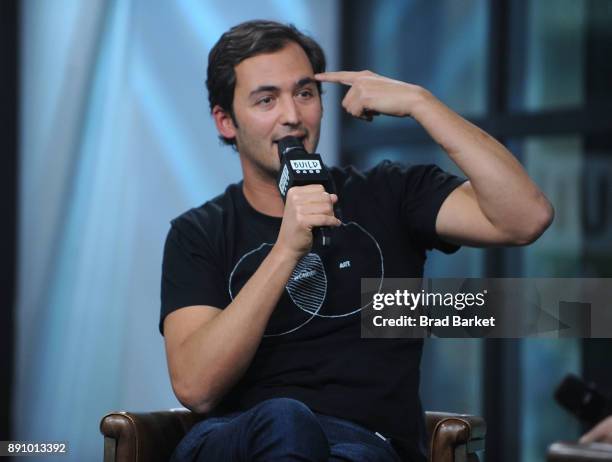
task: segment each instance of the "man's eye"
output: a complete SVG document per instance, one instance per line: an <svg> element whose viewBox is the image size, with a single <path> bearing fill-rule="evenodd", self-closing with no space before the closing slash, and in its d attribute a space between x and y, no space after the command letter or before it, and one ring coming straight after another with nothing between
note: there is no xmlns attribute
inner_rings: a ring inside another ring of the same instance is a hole
<svg viewBox="0 0 612 462"><path fill-rule="evenodd" d="M271 96L267 96L259 99L257 102L258 105L268 105L272 103L273 99Z"/></svg>
<svg viewBox="0 0 612 462"><path fill-rule="evenodd" d="M312 91L310 90L303 90L298 93L298 95L302 98L307 99L312 97L314 96Z"/></svg>

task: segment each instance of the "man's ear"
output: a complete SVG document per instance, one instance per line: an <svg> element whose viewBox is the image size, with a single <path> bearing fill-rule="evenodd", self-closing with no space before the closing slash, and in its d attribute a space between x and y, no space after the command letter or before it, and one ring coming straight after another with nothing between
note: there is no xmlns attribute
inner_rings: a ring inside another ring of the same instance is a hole
<svg viewBox="0 0 612 462"><path fill-rule="evenodd" d="M231 139L235 138L236 134L236 128L232 118L230 114L218 105L215 105L212 111L212 115L214 119L217 129L220 135L226 138Z"/></svg>

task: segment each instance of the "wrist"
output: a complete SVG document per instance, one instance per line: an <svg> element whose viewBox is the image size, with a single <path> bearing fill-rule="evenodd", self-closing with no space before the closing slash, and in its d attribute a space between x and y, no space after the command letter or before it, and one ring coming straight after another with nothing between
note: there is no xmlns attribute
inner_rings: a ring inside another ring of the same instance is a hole
<svg viewBox="0 0 612 462"><path fill-rule="evenodd" d="M426 89L417 85L411 85L411 89L408 93L406 106L408 110L406 115L414 118L418 120L419 117L423 112L427 112L429 107L434 103L435 97Z"/></svg>
<svg viewBox="0 0 612 462"><path fill-rule="evenodd" d="M270 252L270 256L276 261L281 264L290 264L294 266L297 264L302 257L302 254L283 245L277 241L273 246Z"/></svg>

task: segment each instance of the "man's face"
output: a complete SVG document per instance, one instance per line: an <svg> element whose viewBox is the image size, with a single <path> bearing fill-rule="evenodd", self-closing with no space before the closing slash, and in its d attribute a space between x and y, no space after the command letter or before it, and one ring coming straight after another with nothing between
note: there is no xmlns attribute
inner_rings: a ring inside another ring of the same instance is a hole
<svg viewBox="0 0 612 462"><path fill-rule="evenodd" d="M276 52L254 56L243 61L235 67L236 81L233 104L233 109L237 124L235 135L238 150L242 158L243 168L257 170L266 175L275 176L280 167L276 141L288 135L300 138L308 152L314 152L319 141L322 107L312 67L303 49L297 43L289 42L286 46Z"/></svg>

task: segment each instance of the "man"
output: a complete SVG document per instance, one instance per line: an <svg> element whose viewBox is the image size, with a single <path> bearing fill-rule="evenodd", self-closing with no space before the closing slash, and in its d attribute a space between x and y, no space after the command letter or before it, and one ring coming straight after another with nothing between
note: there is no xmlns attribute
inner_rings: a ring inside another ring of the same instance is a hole
<svg viewBox="0 0 612 462"><path fill-rule="evenodd" d="M174 220L165 245L160 328L164 334L170 375L175 394L186 407L209 416L191 430L174 453L175 460L284 460L323 461L331 460L422 461L426 455L423 415L418 395L419 367L422 343L419 339L360 339L360 277L421 277L427 248L452 252L460 245L522 245L534 241L552 221L551 205L511 154L491 137L450 110L423 88L367 72L325 72L325 58L318 44L292 27L268 21L251 21L226 31L210 53L207 82L211 111L221 138L239 152L244 181L228 187L225 193ZM337 194L329 194L320 184L290 188L284 204L275 183L279 165L277 140L289 135L299 137L308 152L316 152L322 116L321 81L349 86L342 105L351 115L368 120L379 114L415 118L463 171L469 181L463 181L432 166L405 167L385 161L365 174L350 168L331 168ZM313 229L323 226L333 228L332 244L328 249L313 241Z"/></svg>

